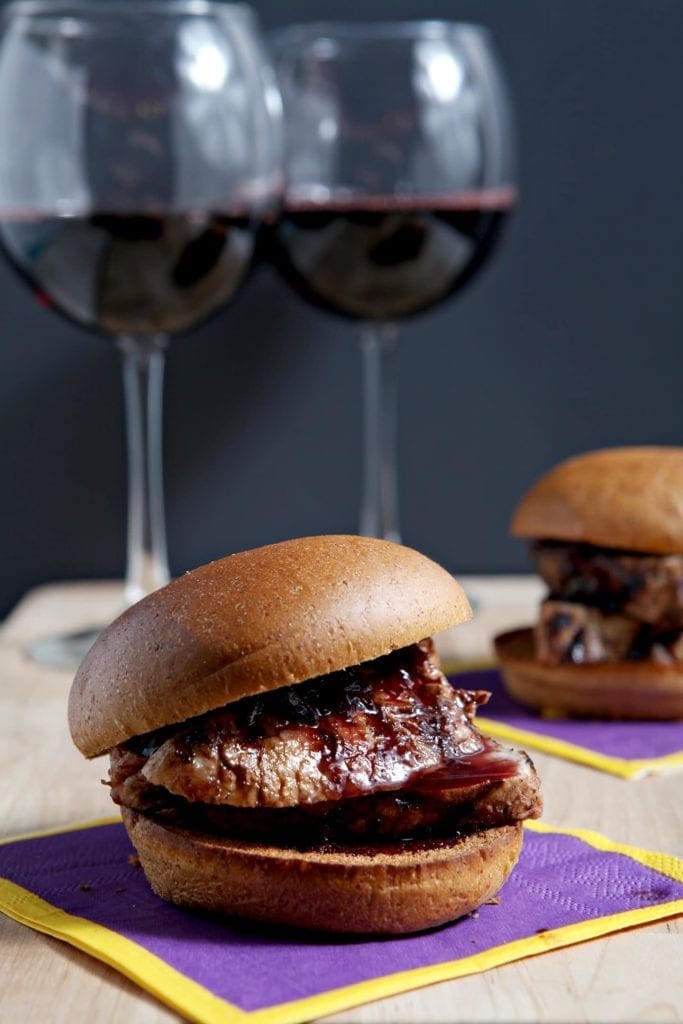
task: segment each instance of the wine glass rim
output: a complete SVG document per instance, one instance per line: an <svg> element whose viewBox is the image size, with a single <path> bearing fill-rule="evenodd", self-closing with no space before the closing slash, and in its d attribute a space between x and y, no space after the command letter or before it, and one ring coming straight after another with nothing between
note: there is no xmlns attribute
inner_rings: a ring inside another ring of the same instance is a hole
<svg viewBox="0 0 683 1024"><path fill-rule="evenodd" d="M221 0L108 0L96 4L91 0L13 0L2 9L2 18L7 19L17 16L47 16L58 19L62 17L76 18L80 17L95 18L127 13L152 13L158 15L173 15L204 16L209 14L220 15L226 12L249 19L254 18L254 10L249 4L236 0L225 2Z"/></svg>
<svg viewBox="0 0 683 1024"><path fill-rule="evenodd" d="M345 38L363 40L394 38L435 38L454 33L463 33L485 37L490 35L488 28L484 25L473 21L441 19L408 20L356 21L345 22L335 21L316 21L295 23L270 30L269 37L275 44L332 36L341 39Z"/></svg>

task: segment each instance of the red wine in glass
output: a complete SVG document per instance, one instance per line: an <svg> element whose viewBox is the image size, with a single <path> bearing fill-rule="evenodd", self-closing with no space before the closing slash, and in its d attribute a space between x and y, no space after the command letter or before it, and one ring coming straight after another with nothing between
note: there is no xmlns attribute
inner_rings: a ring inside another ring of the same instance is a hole
<svg viewBox="0 0 683 1024"><path fill-rule="evenodd" d="M333 313L360 320L395 321L428 309L460 290L485 263L494 246L515 199L515 191L510 187L443 196L371 196L329 198L323 202L289 201L273 231L272 258L288 283L306 300Z"/></svg>
<svg viewBox="0 0 683 1024"><path fill-rule="evenodd" d="M200 212L183 214L121 213L102 212L68 217L46 217L39 214L0 216L0 246L11 263L29 285L40 302L82 326L106 335L175 334L194 326L229 303L248 270L254 246L255 224L249 214Z"/></svg>

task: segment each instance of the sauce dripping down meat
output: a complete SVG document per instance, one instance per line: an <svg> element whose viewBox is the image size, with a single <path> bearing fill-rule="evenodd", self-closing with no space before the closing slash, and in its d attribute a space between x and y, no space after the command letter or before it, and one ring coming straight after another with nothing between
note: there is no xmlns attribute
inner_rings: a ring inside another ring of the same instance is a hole
<svg viewBox="0 0 683 1024"><path fill-rule="evenodd" d="M446 762L434 769L426 771L410 782L410 790L426 793L431 793L463 787L468 787L483 783L493 783L512 778L518 774L520 766L519 756L502 748L494 741L488 738L483 738L482 750L470 755L463 755Z"/></svg>

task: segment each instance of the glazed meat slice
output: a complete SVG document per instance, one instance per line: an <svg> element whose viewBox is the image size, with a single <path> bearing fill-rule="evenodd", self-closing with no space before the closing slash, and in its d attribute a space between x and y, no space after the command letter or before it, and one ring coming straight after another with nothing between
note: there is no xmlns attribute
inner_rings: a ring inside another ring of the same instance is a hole
<svg viewBox="0 0 683 1024"><path fill-rule="evenodd" d="M552 595L602 608L607 611L622 614L662 630L683 630L683 555L669 555L661 556L624 552L612 549L549 541L540 541L533 546L532 551L538 572L547 584Z"/></svg>
<svg viewBox="0 0 683 1024"><path fill-rule="evenodd" d="M341 674L348 678L287 688L289 692L278 695L279 707L264 699L262 711L252 707L223 710L207 714L164 741L141 768L141 775L149 782L189 800L246 807L287 807L333 800L404 786L415 774L461 754L474 753L481 748L482 740L471 721L472 709L486 695L454 690L443 676L426 675L403 667L387 673L375 669ZM289 701L294 715L282 705Z"/></svg>
<svg viewBox="0 0 683 1024"><path fill-rule="evenodd" d="M604 612L597 608L573 602L549 599L541 603L539 620L535 628L536 653L538 660L550 665L565 663L577 664L624 660L637 650L638 639L643 627L638 621L620 615Z"/></svg>
<svg viewBox="0 0 683 1024"><path fill-rule="evenodd" d="M113 759L112 784L117 800L141 812L160 816L169 823L238 838L282 844L284 838L288 844L304 848L323 845L327 842L367 843L379 840L389 842L422 837L451 836L457 832L497 826L540 816L542 808L537 775L527 754L503 748L493 740L486 739L484 756L473 778L471 758L463 757L448 769L448 781L445 785L438 769L416 780L412 787L347 799L283 808L250 808L190 802L146 781L129 755L120 754ZM493 777L487 777L487 763ZM461 767L462 777L457 785Z"/></svg>
<svg viewBox="0 0 683 1024"><path fill-rule="evenodd" d="M330 842L364 843L378 841L394 842L410 837L451 836L457 832L497 826L540 816L542 807L537 774L525 753L500 749L512 773L504 779L482 779L446 789L409 788L327 803L280 809L249 809L203 804L187 804L179 816L190 815L190 824L207 831L260 841L281 843L284 836L293 845L314 846ZM499 747L492 741L486 741L492 747Z"/></svg>

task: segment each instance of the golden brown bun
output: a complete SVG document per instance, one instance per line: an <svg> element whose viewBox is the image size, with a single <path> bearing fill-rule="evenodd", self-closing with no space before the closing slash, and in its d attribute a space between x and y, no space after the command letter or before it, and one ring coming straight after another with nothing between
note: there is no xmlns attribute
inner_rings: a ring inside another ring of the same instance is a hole
<svg viewBox="0 0 683 1024"><path fill-rule="evenodd" d="M482 905L501 888L518 859L522 843L522 824L490 829L468 837L422 844L419 849L396 852L305 852L221 838L166 826L123 807L123 819L147 878L156 894L173 903L271 923L336 932L394 934L418 931L456 919Z"/></svg>
<svg viewBox="0 0 683 1024"><path fill-rule="evenodd" d="M667 720L683 718L683 665L664 665L648 661L631 661L577 665L571 664L547 665L535 660L533 630L529 628L504 633L495 638L495 649L507 691L515 700L551 715L622 719L648 719Z"/></svg>
<svg viewBox="0 0 683 1024"><path fill-rule="evenodd" d="M134 605L102 632L79 668L69 697L69 723L75 745L90 758L132 737L206 712L243 697L297 683L384 655L471 618L471 610L462 589L446 570L412 549L386 541L356 536L322 536L292 540L228 556L188 573Z"/></svg>
<svg viewBox="0 0 683 1024"><path fill-rule="evenodd" d="M549 471L524 495L513 516L511 531L514 536L551 539L660 554L683 553L683 448L647 447L632 447L599 450L571 458Z"/></svg>

